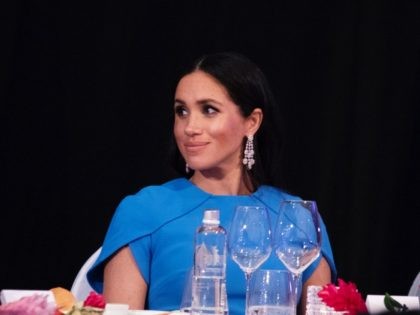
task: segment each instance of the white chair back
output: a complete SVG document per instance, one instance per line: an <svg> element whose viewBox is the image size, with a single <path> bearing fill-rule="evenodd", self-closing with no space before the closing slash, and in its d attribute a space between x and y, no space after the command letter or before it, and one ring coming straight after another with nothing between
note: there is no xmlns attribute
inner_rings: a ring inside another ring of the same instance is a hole
<svg viewBox="0 0 420 315"><path fill-rule="evenodd" d="M85 299L93 289L88 282L86 275L91 266L92 266L98 257L101 251L101 246L88 258L79 271L72 285L71 290L72 293L75 297L77 301L84 301Z"/></svg>
<svg viewBox="0 0 420 315"><path fill-rule="evenodd" d="M412 284L408 294L410 296L416 296L420 297L420 272L419 272L416 277Z"/></svg>

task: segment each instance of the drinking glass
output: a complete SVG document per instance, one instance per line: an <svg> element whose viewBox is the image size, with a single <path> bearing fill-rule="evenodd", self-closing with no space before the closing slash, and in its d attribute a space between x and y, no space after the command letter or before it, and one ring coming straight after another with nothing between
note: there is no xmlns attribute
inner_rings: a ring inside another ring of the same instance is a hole
<svg viewBox="0 0 420 315"><path fill-rule="evenodd" d="M296 312L293 298L292 285L292 274L287 270L269 270L259 269L253 273L250 280L249 303L249 315L294 315Z"/></svg>
<svg viewBox="0 0 420 315"><path fill-rule="evenodd" d="M246 284L246 295L245 314L248 314L249 280L252 273L264 263L270 255L272 250L271 241L271 228L268 213L266 208L261 206L238 206L235 211L230 228L228 232L228 249L232 258L239 266L245 274Z"/></svg>
<svg viewBox="0 0 420 315"><path fill-rule="evenodd" d="M320 219L315 201L301 200L287 200L282 202L276 225L274 239L274 245L276 254L281 261L293 274L293 281L294 303L297 304L298 294L302 273L311 263L317 259L320 253L321 243L321 238Z"/></svg>

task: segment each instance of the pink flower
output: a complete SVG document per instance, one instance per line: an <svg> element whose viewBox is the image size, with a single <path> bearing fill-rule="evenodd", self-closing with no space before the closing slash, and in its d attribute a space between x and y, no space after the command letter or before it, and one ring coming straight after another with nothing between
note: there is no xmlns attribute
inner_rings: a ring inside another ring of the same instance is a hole
<svg viewBox="0 0 420 315"><path fill-rule="evenodd" d="M55 305L47 301L47 297L39 294L35 294L30 296L24 297L16 301L5 304L0 306L0 315L55 315Z"/></svg>
<svg viewBox="0 0 420 315"><path fill-rule="evenodd" d="M338 287L333 284L328 284L323 286L322 290L318 292L318 295L325 304L333 308L337 311L347 311L350 315L354 315L368 312L364 301L355 284L351 282L346 283L343 279L338 279Z"/></svg>
<svg viewBox="0 0 420 315"><path fill-rule="evenodd" d="M84 308L85 307L87 306L99 308L105 308L105 305L106 303L104 298L103 295L97 293L93 291L91 291L88 296L83 303Z"/></svg>

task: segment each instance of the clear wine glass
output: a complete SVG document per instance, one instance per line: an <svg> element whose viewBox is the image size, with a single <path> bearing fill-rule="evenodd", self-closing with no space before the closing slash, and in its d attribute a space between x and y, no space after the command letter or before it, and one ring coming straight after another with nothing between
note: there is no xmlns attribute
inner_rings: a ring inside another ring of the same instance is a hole
<svg viewBox="0 0 420 315"><path fill-rule="evenodd" d="M271 229L268 213L266 208L261 206L238 206L235 211L228 233L228 249L232 258L239 266L245 274L246 284L246 295L245 314L248 314L249 292L249 280L253 272L265 262L270 255L272 250Z"/></svg>
<svg viewBox="0 0 420 315"><path fill-rule="evenodd" d="M320 219L315 201L301 200L287 200L282 202L275 229L274 242L275 252L277 256L293 275L293 284L294 300L295 306L297 305L298 293L300 285L302 273L311 263L317 259L320 254L321 242L321 238Z"/></svg>

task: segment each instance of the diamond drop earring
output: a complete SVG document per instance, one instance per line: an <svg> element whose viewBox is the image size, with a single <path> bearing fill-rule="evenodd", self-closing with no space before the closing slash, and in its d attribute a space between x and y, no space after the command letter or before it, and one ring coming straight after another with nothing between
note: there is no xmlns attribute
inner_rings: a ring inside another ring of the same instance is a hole
<svg viewBox="0 0 420 315"><path fill-rule="evenodd" d="M246 141L244 153L243 164L247 166L248 170L251 170L253 165L255 164L254 155L255 151L254 153L253 135L248 135L247 137L247 141Z"/></svg>

